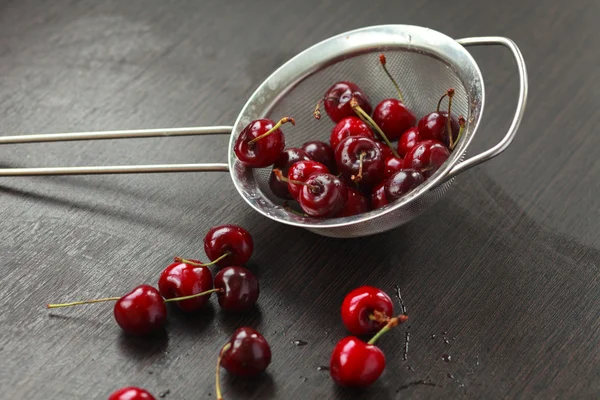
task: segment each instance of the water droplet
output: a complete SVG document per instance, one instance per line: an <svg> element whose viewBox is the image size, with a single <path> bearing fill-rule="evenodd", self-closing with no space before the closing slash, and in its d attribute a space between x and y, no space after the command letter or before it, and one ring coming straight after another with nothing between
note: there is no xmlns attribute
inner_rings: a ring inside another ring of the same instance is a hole
<svg viewBox="0 0 600 400"><path fill-rule="evenodd" d="M278 85L278 82L275 80L270 80L267 84L268 88L272 90L273 90L277 89Z"/></svg>
<svg viewBox="0 0 600 400"><path fill-rule="evenodd" d="M449 332L445 331L441 333L443 334L444 335L445 335Z"/></svg>
<svg viewBox="0 0 600 400"><path fill-rule="evenodd" d="M430 335L431 339L435 339L436 337L436 335L434 334L432 334Z"/></svg>
<svg viewBox="0 0 600 400"><path fill-rule="evenodd" d="M329 367L325 366L318 366L317 369L319 371L328 371L329 369Z"/></svg>
<svg viewBox="0 0 600 400"><path fill-rule="evenodd" d="M408 35L408 43L411 43L412 39L412 36L410 35Z"/></svg>
<svg viewBox="0 0 600 400"><path fill-rule="evenodd" d="M454 379L454 377L451 373L447 373L447 377L450 379Z"/></svg>
<svg viewBox="0 0 600 400"><path fill-rule="evenodd" d="M415 371L413 367L409 365L407 365L407 370L415 372L413 371Z"/></svg>
<svg viewBox="0 0 600 400"><path fill-rule="evenodd" d="M297 346L304 346L308 344L308 342L301 340L296 340L292 341L293 344Z"/></svg>
<svg viewBox="0 0 600 400"><path fill-rule="evenodd" d="M309 379L307 377L303 377L302 380L304 382L305 382Z"/></svg>
<svg viewBox="0 0 600 400"><path fill-rule="evenodd" d="M443 354L442 357L443 361L448 362L452 361L451 360L451 356L447 354Z"/></svg>
<svg viewBox="0 0 600 400"><path fill-rule="evenodd" d="M445 338L444 339L444 343L446 344L450 344L450 343L449 339Z"/></svg>
<svg viewBox="0 0 600 400"><path fill-rule="evenodd" d="M259 103L262 104L265 102L265 98L266 97L262 96L260 97L259 98Z"/></svg>

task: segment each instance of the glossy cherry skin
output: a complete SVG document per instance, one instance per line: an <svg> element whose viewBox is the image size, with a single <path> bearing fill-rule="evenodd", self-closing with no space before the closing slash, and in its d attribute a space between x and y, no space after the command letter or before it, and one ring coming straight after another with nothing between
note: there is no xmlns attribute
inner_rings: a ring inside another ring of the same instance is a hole
<svg viewBox="0 0 600 400"><path fill-rule="evenodd" d="M114 392L109 396L108 400L156 400L154 396L152 396L149 392L144 389L137 387L125 387Z"/></svg>
<svg viewBox="0 0 600 400"><path fill-rule="evenodd" d="M389 203L398 199L418 186L425 181L425 177L418 171L413 169L406 169L398 172L388 179L384 187L385 197Z"/></svg>
<svg viewBox="0 0 600 400"><path fill-rule="evenodd" d="M388 204L385 193L385 186L386 182L384 181L375 186L372 190L370 200L370 205L372 210L377 209L382 207Z"/></svg>
<svg viewBox="0 0 600 400"><path fill-rule="evenodd" d="M343 119L343 118L356 115L350 104L353 97L355 98L359 105L366 113L371 114L372 109L369 100L362 90L354 83L345 81L341 81L336 83L327 90L324 96L324 108L331 120L336 123Z"/></svg>
<svg viewBox="0 0 600 400"><path fill-rule="evenodd" d="M394 308L391 298L386 293L379 289L371 286L363 286L353 290L349 293L345 297L341 307L341 314L343 323L348 331L354 335L362 335L373 334L379 331L387 322L380 322L370 319L375 311L381 313L387 317L392 319Z"/></svg>
<svg viewBox="0 0 600 400"><path fill-rule="evenodd" d="M384 179L387 179L393 175L397 172L403 169L403 159L396 157L393 156L386 158L384 162Z"/></svg>
<svg viewBox="0 0 600 400"><path fill-rule="evenodd" d="M367 212L369 210L367 200L361 192L354 188L347 186L347 199L344 206L341 211L336 217L345 217L349 216L356 215Z"/></svg>
<svg viewBox="0 0 600 400"><path fill-rule="evenodd" d="M240 312L251 309L256 303L260 293L259 283L256 277L248 269L237 266L230 266L222 269L216 275L214 281L214 285L216 289L222 289L222 292L217 292L217 296L220 307L225 311Z"/></svg>
<svg viewBox="0 0 600 400"><path fill-rule="evenodd" d="M447 160L450 155L448 148L441 142L433 140L425 140L418 143L406 156L404 162L404 168L414 169L421 172L425 178L427 178L435 173L443 163Z"/></svg>
<svg viewBox="0 0 600 400"><path fill-rule="evenodd" d="M364 153L362 164L362 179L354 179L360 186L365 187L371 186L380 182L384 176L384 162L381 152L377 146L375 140L365 137L350 136L342 140L336 149L335 153L338 170L344 175L349 178L358 175L360 168L360 156Z"/></svg>
<svg viewBox="0 0 600 400"><path fill-rule="evenodd" d="M231 346L221 352L221 366L230 373L237 376L248 377L257 375L266 370L271 361L271 350L269 345L265 338L255 329L248 327L241 327L236 330L231 337L228 343Z"/></svg>
<svg viewBox="0 0 600 400"><path fill-rule="evenodd" d="M329 169L324 165L316 161L299 161L291 166L288 172L288 179L300 182L304 182L312 175L320 173L330 173ZM297 200L302 190L302 185L296 183L288 182L288 189L293 198Z"/></svg>
<svg viewBox="0 0 600 400"><path fill-rule="evenodd" d="M334 151L342 140L349 136L358 136L367 137L371 139L375 139L373 132L369 126L359 118L355 116L351 116L345 118L338 122L332 130L330 137L330 145Z"/></svg>
<svg viewBox="0 0 600 400"><path fill-rule="evenodd" d="M224 267L230 265L244 265L250 258L253 251L253 239L249 232L240 226L229 224L212 227L207 233L204 239L204 250L209 259L213 261L228 252L232 253L217 263L218 266Z"/></svg>
<svg viewBox="0 0 600 400"><path fill-rule="evenodd" d="M182 262L175 262L164 269L159 278L158 285L159 293L166 299L193 295L213 289L213 281L211 272L207 267L190 265ZM199 310L209 301L210 294L198 297L175 302L178 307L186 312L191 312ZM201 263L200 261L194 260L190 260L196 262Z"/></svg>
<svg viewBox="0 0 600 400"><path fill-rule="evenodd" d="M298 198L299 203L304 212L310 216L315 217L332 217L339 213L343 208L347 199L347 187L340 179L333 175L326 173L321 173L310 176L306 181L306 185L303 186Z"/></svg>
<svg viewBox="0 0 600 400"><path fill-rule="evenodd" d="M276 162L285 146L285 138L280 128L276 130L267 136L253 143L248 143L252 140L265 133L275 126L275 122L269 119L261 119L253 121L243 129L234 144L234 152L241 163L247 167L252 168L261 168L269 166Z"/></svg>
<svg viewBox="0 0 600 400"><path fill-rule="evenodd" d="M334 153L332 147L328 144L324 142L320 141L311 141L303 144L302 148L306 153L310 159L318 162L324 165L328 168L330 172L334 172L336 168Z"/></svg>
<svg viewBox="0 0 600 400"><path fill-rule="evenodd" d="M419 120L418 125L418 129L421 140L436 140L442 142L444 145L449 146L449 136L447 130L447 123L448 113L444 110L439 112L433 112L426 115ZM460 128L459 124L456 118L452 115L451 122L451 126L453 141L457 138Z"/></svg>
<svg viewBox="0 0 600 400"><path fill-rule="evenodd" d="M311 157L302 148L289 148L282 151L279 157L272 167L281 170L283 176L287 177L289 169L296 162L303 160L311 160ZM277 179L277 177L272 171L269 177L269 187L275 195L283 199L293 199L288 189L288 184Z"/></svg>
<svg viewBox="0 0 600 400"><path fill-rule="evenodd" d="M379 348L374 345L370 345L354 336L349 336L339 341L335 347L330 360L330 374L335 383L341 386L363 388L369 386L377 380L385 368L386 363L384 354Z"/></svg>
<svg viewBox="0 0 600 400"><path fill-rule="evenodd" d="M417 127L412 127L403 133L399 140L398 145L398 153L401 157L405 157L405 156L416 144L422 140Z"/></svg>
<svg viewBox="0 0 600 400"><path fill-rule="evenodd" d="M145 335L161 329L165 325L167 318L167 311L164 300L158 290L151 286L143 284L135 288L129 293L120 298L115 304L114 309L114 317L119 326L127 333L135 335Z"/></svg>
<svg viewBox="0 0 600 400"><path fill-rule="evenodd" d="M405 131L415 125L416 121L416 117L400 100L391 98L384 100L378 104L373 113L372 117L374 121L386 135L390 141L398 140Z"/></svg>
<svg viewBox="0 0 600 400"><path fill-rule="evenodd" d="M384 160L390 157L393 157L394 155L392 151L389 146L385 143L380 141L376 141L377 146L381 152L382 153L382 157Z"/></svg>

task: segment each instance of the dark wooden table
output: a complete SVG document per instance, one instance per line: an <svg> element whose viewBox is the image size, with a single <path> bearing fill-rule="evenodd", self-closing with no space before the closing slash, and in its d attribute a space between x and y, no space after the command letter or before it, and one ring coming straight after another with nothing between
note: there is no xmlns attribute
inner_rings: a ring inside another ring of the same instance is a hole
<svg viewBox="0 0 600 400"><path fill-rule="evenodd" d="M103 399L122 385L139 385L170 400L214 398L214 367L218 350L235 327L248 324L262 331L272 346L274 358L267 374L249 382L224 375L225 398L294 399L353 398L597 398L600 394L600 152L600 42L597 28L600 12L598 0L546 1L325 1L78 1L4 0L0 5L0 110L2 134L231 124L249 95L268 74L299 51L334 34L364 26L386 23L406 23L431 27L454 37L497 35L509 36L520 46L528 65L531 89L525 118L513 145L498 158L460 176L445 198L417 220L386 234L354 240L333 240L272 222L248 208L224 173L28 178L3 178L0 183L0 305L0 397L7 399ZM167 333L155 339L125 337L113 321L111 304L50 311L43 307L49 302L123 294L139 283L153 283L175 253L203 257L202 239L208 227L223 223L240 223L253 233L256 245L250 268L259 276L262 287L258 310L242 316L224 315L215 304L196 316L171 313ZM318 366L327 365L332 346L345 334L338 308L347 291L367 283L393 292L394 283L402 288L411 318L409 360L402 360L405 325L380 341L389 363L381 379L364 393L338 389ZM184 138L4 146L1 163L4 167L216 161L225 161L226 137ZM510 53L497 48L472 49L486 80L487 106L473 152L491 147L505 133L514 111L517 87L516 71ZM422 379L435 385L410 385ZM304 347L292 344L298 339L308 342Z"/></svg>

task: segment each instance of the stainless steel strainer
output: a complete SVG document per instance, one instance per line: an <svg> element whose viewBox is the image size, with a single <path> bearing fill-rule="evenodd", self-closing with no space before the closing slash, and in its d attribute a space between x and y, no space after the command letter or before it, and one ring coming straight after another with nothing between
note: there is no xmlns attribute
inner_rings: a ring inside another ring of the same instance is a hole
<svg viewBox="0 0 600 400"><path fill-rule="evenodd" d="M236 188L248 204L258 212L275 221L304 228L321 235L342 238L359 237L383 232L399 226L413 219L442 197L458 174L501 153L512 141L523 116L527 94L526 68L520 51L511 40L501 37L480 37L455 40L443 34L424 27L401 25L385 25L364 28L341 34L316 44L288 61L264 81L246 103L233 126L53 134L12 136L0 138L0 144L10 144L54 141L172 136L231 133L227 164L199 164L42 168L20 168L0 169L0 176L14 176L170 172L213 171L229 171ZM432 110L441 94L451 87L455 89L452 113L465 115L467 122L462 138L446 163L422 185L399 200L380 209L350 217L327 219L317 219L298 215L283 207L282 201L272 194L267 183L270 169L248 169L238 162L233 151L233 145L240 131L252 120L265 117L277 120L286 114L296 118L296 127L284 127L287 147L298 146L309 140L327 140L333 124L326 118L316 121L312 114L315 103L332 84L342 79L356 82L366 93L374 105L382 99L395 96L394 89L379 65L378 56L381 52L386 54L388 67L403 89L405 102L419 118ZM484 83L478 66L465 47L477 45L503 45L511 51L516 61L520 84L516 112L508 132L497 145L475 156L463 160L478 127L484 107Z"/></svg>

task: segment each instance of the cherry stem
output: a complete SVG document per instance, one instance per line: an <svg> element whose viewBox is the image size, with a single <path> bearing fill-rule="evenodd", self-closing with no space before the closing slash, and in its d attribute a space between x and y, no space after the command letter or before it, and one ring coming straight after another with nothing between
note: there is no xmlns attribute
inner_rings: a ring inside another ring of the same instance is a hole
<svg viewBox="0 0 600 400"><path fill-rule="evenodd" d="M447 93L448 97L448 108L447 125L447 129L449 137L449 147L452 149L454 146L454 142L452 132L451 124L452 114L451 115L452 100L455 92L453 88L449 89L448 89Z"/></svg>
<svg viewBox="0 0 600 400"><path fill-rule="evenodd" d="M369 319L380 323L385 323L389 322L390 318L383 312L376 310L374 310L372 314L369 315Z"/></svg>
<svg viewBox="0 0 600 400"><path fill-rule="evenodd" d="M359 170L357 174L358 175L352 175L351 177L352 181L356 182L360 182L361 179L362 181L363 175L362 177L363 167L363 160L366 155L366 153L365 152L361 152L359 158Z"/></svg>
<svg viewBox="0 0 600 400"><path fill-rule="evenodd" d="M281 170L277 168L273 168L273 172L278 180L285 183L289 183L299 185L307 186L312 192L316 192L318 190L316 186L307 184L308 183L296 180L291 180L283 176L283 174Z"/></svg>
<svg viewBox="0 0 600 400"><path fill-rule="evenodd" d="M295 121L293 118L289 117L285 117L281 119L272 127L272 128L263 134L253 139L248 142L249 145L253 144L258 141L269 135L280 128L282 125L289 122L293 125L295 125Z"/></svg>
<svg viewBox="0 0 600 400"><path fill-rule="evenodd" d="M180 257L174 257L174 261L177 262L183 263L196 267L204 267L213 265L217 263L228 256L233 254L229 251L226 251L224 254L209 263L200 263Z"/></svg>
<svg viewBox="0 0 600 400"><path fill-rule="evenodd" d="M90 304L104 302L113 301L117 301L122 297L110 297L106 298L96 299L91 300L79 301L67 303L57 304L47 304L47 308L51 309L52 308L56 308L73 306L86 304Z"/></svg>
<svg viewBox="0 0 600 400"><path fill-rule="evenodd" d="M231 348L231 344L227 342L220 351L216 367L215 381L216 389L216 396L217 400L223 400L223 399L220 388L220 366L223 355L223 353L227 351Z"/></svg>
<svg viewBox="0 0 600 400"><path fill-rule="evenodd" d="M320 120L321 117L320 104L326 101L327 100L339 100L339 98L335 97L329 97L319 100L313 112L313 115L315 119Z"/></svg>
<svg viewBox="0 0 600 400"><path fill-rule="evenodd" d="M363 122L367 123L372 126L383 139L391 150L394 156L400 158L396 150L391 143L387 137L380 128L375 122L359 105L357 100L353 97L350 103L351 106L355 112Z"/></svg>
<svg viewBox="0 0 600 400"><path fill-rule="evenodd" d="M304 217L309 217L307 214L299 212L290 207L287 203L284 203L284 209L289 212L296 215Z"/></svg>
<svg viewBox="0 0 600 400"><path fill-rule="evenodd" d="M389 331L393 328L402 323L408 320L408 316L406 314L402 314L398 316L391 318L383 328L374 336L367 342L369 345L373 345L381 336Z"/></svg>
<svg viewBox="0 0 600 400"><path fill-rule="evenodd" d="M452 147L451 148L452 151L456 145L461 138L464 131L465 130L466 122L465 118L461 115L458 120L460 128L456 141L454 142Z"/></svg>
<svg viewBox="0 0 600 400"><path fill-rule="evenodd" d="M224 292L224 289L220 288L215 288L210 290L191 295L173 298L165 299L164 300L165 303L169 302L180 301L191 299L199 297L206 295L209 295L216 292Z"/></svg>
<svg viewBox="0 0 600 400"><path fill-rule="evenodd" d="M401 90L399 86L395 80L390 73L386 66L387 61L385 56L384 54L380 54L379 58L382 66L385 72L395 87L398 93L400 101L404 103L403 95Z"/></svg>

